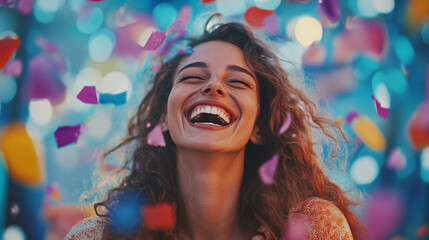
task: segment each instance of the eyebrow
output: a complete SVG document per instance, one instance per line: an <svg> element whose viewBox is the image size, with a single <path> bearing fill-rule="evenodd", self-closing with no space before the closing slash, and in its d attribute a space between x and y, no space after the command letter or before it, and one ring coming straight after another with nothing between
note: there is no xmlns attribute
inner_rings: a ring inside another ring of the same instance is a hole
<svg viewBox="0 0 429 240"><path fill-rule="evenodd" d="M239 66L235 65L228 65L226 69L232 71L238 71L244 73L248 75L253 79L256 81L255 77L247 70ZM177 75L184 70L188 68L194 67L207 68L208 68L208 65L204 62L194 62L185 66L178 71Z"/></svg>

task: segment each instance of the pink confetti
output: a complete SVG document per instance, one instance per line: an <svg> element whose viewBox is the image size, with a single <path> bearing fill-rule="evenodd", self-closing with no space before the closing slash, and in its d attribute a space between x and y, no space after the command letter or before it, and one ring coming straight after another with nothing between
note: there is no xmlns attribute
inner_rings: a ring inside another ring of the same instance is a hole
<svg viewBox="0 0 429 240"><path fill-rule="evenodd" d="M160 146L165 147L166 145L163 135L161 126L159 125L158 125L152 129L148 135L147 139L147 143L152 146Z"/></svg>
<svg viewBox="0 0 429 240"><path fill-rule="evenodd" d="M189 22L192 11L190 6L188 5L184 5L180 10L178 14L177 21L179 21L186 25Z"/></svg>
<svg viewBox="0 0 429 240"><path fill-rule="evenodd" d="M404 168L406 164L406 159L403 153L400 148L395 148L390 154L388 158L387 165L389 168L399 170Z"/></svg>
<svg viewBox="0 0 429 240"><path fill-rule="evenodd" d="M83 128L84 129L83 125L87 125L85 123L72 126L64 126L58 127L54 134L57 143L57 147L60 148L67 145L77 142L79 137L82 133Z"/></svg>
<svg viewBox="0 0 429 240"><path fill-rule="evenodd" d="M11 207L11 210L10 208L12 216L15 216L19 214L20 210L19 206L17 204L13 204Z"/></svg>
<svg viewBox="0 0 429 240"><path fill-rule="evenodd" d="M287 112L286 117L286 119L283 125L280 129L279 131L279 135L284 134L282 133L286 132L290 125L292 120L290 112Z"/></svg>
<svg viewBox="0 0 429 240"><path fill-rule="evenodd" d="M92 104L98 104L97 96L96 94L96 90L95 86L85 86L80 92L77 97L79 100L85 103Z"/></svg>
<svg viewBox="0 0 429 240"><path fill-rule="evenodd" d="M340 7L338 1L339 0L320 0L318 3L317 8L317 12L322 19L324 19L328 20L330 24L333 24L338 22L341 16Z"/></svg>
<svg viewBox="0 0 429 240"><path fill-rule="evenodd" d="M373 95L371 96L375 107L376 107L376 110L379 116L384 119L388 117L389 113L389 109L387 108L386 108L381 107L381 105L375 97Z"/></svg>
<svg viewBox="0 0 429 240"><path fill-rule="evenodd" d="M279 157L278 153L277 155L276 153L271 159L267 161L263 164L261 166L259 169L259 173L260 177L264 184L269 185L273 184L276 170L277 168Z"/></svg>
<svg viewBox="0 0 429 240"><path fill-rule="evenodd" d="M12 75L16 77L18 77L21 75L22 71L22 62L20 59L16 59L14 60L6 66L4 70L4 74L5 76Z"/></svg>
<svg viewBox="0 0 429 240"><path fill-rule="evenodd" d="M2 6L12 8L16 8L20 6L21 5L20 0L0 0L0 6Z"/></svg>
<svg viewBox="0 0 429 240"><path fill-rule="evenodd" d="M154 33L153 31L148 40L143 48L143 49L148 50L156 50L164 41L166 37L166 35L164 31L155 31Z"/></svg>
<svg viewBox="0 0 429 240"><path fill-rule="evenodd" d="M401 221L403 213L403 201L397 193L390 190L385 190L383 189L373 193L370 199L365 211L366 215L364 219L366 224L366 239L368 240L387 239L390 234L396 229Z"/></svg>
<svg viewBox="0 0 429 240"><path fill-rule="evenodd" d="M27 15L30 13L33 7L33 0L21 0L21 3L19 7L18 8L18 9L22 14Z"/></svg>
<svg viewBox="0 0 429 240"><path fill-rule="evenodd" d="M275 13L271 15L264 18L263 23L263 28L269 32L273 34L274 34L278 33L279 29L278 22L279 22L278 17Z"/></svg>
<svg viewBox="0 0 429 240"><path fill-rule="evenodd" d="M284 239L293 240L305 240L305 220L301 217L293 217L288 220L288 223L285 229L284 235L285 235Z"/></svg>

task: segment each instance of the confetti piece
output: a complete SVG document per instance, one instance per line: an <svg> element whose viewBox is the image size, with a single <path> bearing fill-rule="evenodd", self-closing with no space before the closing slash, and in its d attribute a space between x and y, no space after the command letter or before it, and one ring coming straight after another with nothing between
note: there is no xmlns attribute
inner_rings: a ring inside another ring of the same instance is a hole
<svg viewBox="0 0 429 240"><path fill-rule="evenodd" d="M166 37L166 35L164 31L155 31L154 33L153 31L148 40L143 48L145 50L156 50L164 41Z"/></svg>
<svg viewBox="0 0 429 240"><path fill-rule="evenodd" d="M262 9L253 6L249 8L248 8L244 14L244 17L247 23L251 26L257 28L262 28L264 24L263 23L264 19L269 16L274 14L274 11Z"/></svg>
<svg viewBox="0 0 429 240"><path fill-rule="evenodd" d="M389 168L399 170L404 168L406 164L406 160L405 156L401 150L400 148L395 148L390 154L388 158L387 165Z"/></svg>
<svg viewBox="0 0 429 240"><path fill-rule="evenodd" d="M85 103L92 104L98 104L97 96L96 94L96 90L95 86L85 86L80 92L77 97L79 100Z"/></svg>
<svg viewBox="0 0 429 240"><path fill-rule="evenodd" d="M4 70L4 74L5 76L12 75L16 77L18 77L21 75L22 71L22 61L19 59L15 59L6 66Z"/></svg>
<svg viewBox="0 0 429 240"><path fill-rule="evenodd" d="M425 101L419 106L417 110L413 115L410 122L409 132L413 145L413 147L417 150L429 145L429 128L426 126L429 126L429 114L427 114L429 111L429 101Z"/></svg>
<svg viewBox="0 0 429 240"><path fill-rule="evenodd" d="M285 229L284 238L284 239L293 240L305 240L305 220L301 217L295 216L289 219Z"/></svg>
<svg viewBox="0 0 429 240"><path fill-rule="evenodd" d="M178 55L191 54L195 51L190 47L189 46L182 49L179 49L178 51Z"/></svg>
<svg viewBox="0 0 429 240"><path fill-rule="evenodd" d="M137 227L141 226L141 202L136 198L137 192L128 192L123 195L117 196L117 202L109 209L112 223L112 225L116 231L121 232L130 232L134 231Z"/></svg>
<svg viewBox="0 0 429 240"><path fill-rule="evenodd" d="M18 48L20 44L20 40L19 37L12 37L8 36L0 40L0 70L3 69L15 53Z"/></svg>
<svg viewBox="0 0 429 240"><path fill-rule="evenodd" d="M45 38L39 36L35 38L35 42L37 46L38 46L44 51L51 54L56 54L58 53L58 49L56 45L46 40Z"/></svg>
<svg viewBox="0 0 429 240"><path fill-rule="evenodd" d="M26 130L25 126L22 123L14 122L5 127L0 137L0 147L3 154L11 178L20 183L30 186L36 186L42 183L45 177L44 161L43 159L39 159L32 141Z"/></svg>
<svg viewBox="0 0 429 240"><path fill-rule="evenodd" d="M388 117L389 113L389 110L390 109L386 108L381 107L381 105L378 101L374 96L373 94L371 97L373 101L374 105L379 116L384 119Z"/></svg>
<svg viewBox="0 0 429 240"><path fill-rule="evenodd" d="M388 237L398 226L401 221L403 213L403 204L402 200L399 195L395 192L388 190L383 189L377 191L373 193L366 207L364 220L366 227L366 237L365 239L369 240L384 239L388 239Z"/></svg>
<svg viewBox="0 0 429 240"><path fill-rule="evenodd" d="M338 1L339 0L324 0L322 1L318 1L317 10L317 12L322 19L327 19L331 25L338 22L341 16L340 7Z"/></svg>
<svg viewBox="0 0 429 240"><path fill-rule="evenodd" d="M62 196L61 195L58 191L54 192L53 192L51 196L51 199L55 201L60 201Z"/></svg>
<svg viewBox="0 0 429 240"><path fill-rule="evenodd" d="M416 230L416 236L419 238L423 238L429 231L429 225L427 224L425 224L421 226Z"/></svg>
<svg viewBox="0 0 429 240"><path fill-rule="evenodd" d="M278 163L279 157L278 153L277 155L276 153L271 159L267 161L263 164L261 166L259 169L259 175L264 184L269 185L273 184Z"/></svg>
<svg viewBox="0 0 429 240"><path fill-rule="evenodd" d="M284 134L282 133L286 132L290 125L292 120L290 112L287 112L286 115L286 119L283 125L280 129L279 131L279 135Z"/></svg>
<svg viewBox="0 0 429 240"><path fill-rule="evenodd" d="M21 4L20 0L0 0L0 6L2 6L12 8L18 8Z"/></svg>
<svg viewBox="0 0 429 240"><path fill-rule="evenodd" d="M148 128L152 125L151 124L149 121L146 125L146 128Z"/></svg>
<svg viewBox="0 0 429 240"><path fill-rule="evenodd" d="M278 21L279 23L278 17L275 13L273 14L268 16L263 19L263 28L269 32L269 33L276 34L279 32L279 26Z"/></svg>
<svg viewBox="0 0 429 240"><path fill-rule="evenodd" d="M59 185L58 183L54 183L45 187L45 194L48 196L50 196L55 192L59 190Z"/></svg>
<svg viewBox="0 0 429 240"><path fill-rule="evenodd" d="M33 0L20 0L21 4L18 8L18 9L22 14L27 15L31 12L33 5Z"/></svg>
<svg viewBox="0 0 429 240"><path fill-rule="evenodd" d="M57 147L60 148L68 145L77 142L80 135L81 135L82 125L86 125L84 124L77 124L79 125L69 126L64 126L58 127L54 134L57 143Z"/></svg>
<svg viewBox="0 0 429 240"><path fill-rule="evenodd" d="M356 135L371 149L380 151L386 149L386 141L384 137L380 131L374 123L367 117L363 115L359 115L357 112L352 112L347 116L346 120L351 126Z"/></svg>
<svg viewBox="0 0 429 240"><path fill-rule="evenodd" d="M216 0L202 0L202 4L211 3L209 2L213 2Z"/></svg>
<svg viewBox="0 0 429 240"><path fill-rule="evenodd" d="M190 6L188 5L184 5L180 10L178 14L177 21L180 22L181 22L186 25L189 21L191 16L192 10Z"/></svg>
<svg viewBox="0 0 429 240"><path fill-rule="evenodd" d="M162 204L151 205L147 205L142 207L142 214L145 227L150 230L154 230L167 229L174 227L176 221L175 214L171 205L167 203L160 203Z"/></svg>
<svg viewBox="0 0 429 240"><path fill-rule="evenodd" d="M109 104L111 103L115 105L116 106L118 106L126 103L126 97L127 93L126 91L118 94L111 94L105 93L99 94L99 103L102 104Z"/></svg>
<svg viewBox="0 0 429 240"><path fill-rule="evenodd" d="M147 143L152 146L158 146L165 147L166 145L162 131L162 129L160 125L157 125L152 129L148 135L147 139Z"/></svg>
<svg viewBox="0 0 429 240"><path fill-rule="evenodd" d="M19 206L15 203L15 204L12 205L10 210L13 217L14 216L15 216L19 214L20 210Z"/></svg>

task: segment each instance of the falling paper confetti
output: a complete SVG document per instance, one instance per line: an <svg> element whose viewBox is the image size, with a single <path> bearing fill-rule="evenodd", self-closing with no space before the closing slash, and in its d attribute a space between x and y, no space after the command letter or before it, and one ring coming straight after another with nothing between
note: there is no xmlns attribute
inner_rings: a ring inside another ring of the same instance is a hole
<svg viewBox="0 0 429 240"><path fill-rule="evenodd" d="M264 20L265 18L274 14L274 11L262 9L255 7L252 6L245 11L244 17L247 23L251 26L257 28L262 28L264 24Z"/></svg>
<svg viewBox="0 0 429 240"><path fill-rule="evenodd" d="M77 124L79 125L69 126L64 126L58 127L54 134L57 143L57 147L60 148L67 145L77 142L80 135L85 128L84 126L87 124Z"/></svg>
<svg viewBox="0 0 429 240"><path fill-rule="evenodd" d="M412 117L410 123L409 132L413 145L415 149L420 149L424 147L429 145L429 128L426 126L429 126L429 101L426 100L426 101L421 104L418 108L416 112Z"/></svg>
<svg viewBox="0 0 429 240"><path fill-rule="evenodd" d="M181 22L186 25L189 21L191 16L192 11L190 6L188 5L184 5L180 10L178 14L177 21Z"/></svg>
<svg viewBox="0 0 429 240"><path fill-rule="evenodd" d="M28 134L26 128L22 123L14 122L5 127L0 137L0 147L5 159L10 176L17 182L30 186L36 186L42 183L45 177L44 161L38 157L32 140Z"/></svg>
<svg viewBox="0 0 429 240"><path fill-rule="evenodd" d="M116 106L118 106L126 103L126 96L127 92L126 91L118 94L113 94L103 93L99 94L99 103L102 104L109 104L111 103L115 105Z"/></svg>
<svg viewBox="0 0 429 240"><path fill-rule="evenodd" d="M268 16L263 19L263 28L269 32L269 33L276 34L279 32L279 21L278 17L275 13L273 14Z"/></svg>
<svg viewBox="0 0 429 240"><path fill-rule="evenodd" d="M52 193L51 198L53 201L57 201L61 200L61 196L62 197L60 193L57 191L56 191Z"/></svg>
<svg viewBox="0 0 429 240"><path fill-rule="evenodd" d="M384 118L384 119L388 117L389 113L389 109L388 108L384 108L380 106L382 105L377 101L379 100L375 99L374 95L371 96L372 99L377 112L380 117Z"/></svg>
<svg viewBox="0 0 429 240"><path fill-rule="evenodd" d="M270 185L273 184L278 163L279 157L278 153L277 155L276 153L272 158L260 166L259 171L259 175L264 184Z"/></svg>
<svg viewBox="0 0 429 240"><path fill-rule="evenodd" d="M295 216L288 219L288 224L286 225L285 232L284 231L285 238L283 239L294 240L305 240L305 219L301 217L297 216Z"/></svg>
<svg viewBox="0 0 429 240"><path fill-rule="evenodd" d="M4 70L4 75L6 76L11 75L17 77L18 77L21 75L22 71L22 61L19 59L15 59L6 66Z"/></svg>
<svg viewBox="0 0 429 240"><path fill-rule="evenodd" d="M165 147L166 145L163 135L161 126L160 125L156 125L149 133L147 139L147 143L152 146L160 146Z"/></svg>
<svg viewBox="0 0 429 240"><path fill-rule="evenodd" d="M283 125L280 129L279 131L279 135L283 134L288 129L290 125L292 120L290 112L287 112L286 117L286 119Z"/></svg>
<svg viewBox="0 0 429 240"><path fill-rule="evenodd" d="M202 0L202 4L211 3L209 2L213 2L216 0Z"/></svg>
<svg viewBox="0 0 429 240"><path fill-rule="evenodd" d="M371 149L380 151L386 149L386 141L384 137L380 131L377 127L368 117L361 115L356 112L351 112L346 118L346 122L350 124L353 130L358 137Z"/></svg>
<svg viewBox="0 0 429 240"><path fill-rule="evenodd" d="M96 94L96 90L95 86L85 86L80 92L77 97L79 100L85 103L92 104L98 104L97 96Z"/></svg>
<svg viewBox="0 0 429 240"><path fill-rule="evenodd" d="M318 1L317 10L317 12L321 18L322 19L326 19L331 24L337 23L339 20L341 16L340 7L338 1L339 0L325 0L321 1Z"/></svg>
<svg viewBox="0 0 429 240"><path fill-rule="evenodd" d="M155 31L154 33L153 31L148 40L143 48L145 50L156 50L164 41L166 37L166 35L164 31Z"/></svg>
<svg viewBox="0 0 429 240"><path fill-rule="evenodd" d="M406 164L406 159L401 149L397 148L396 147L390 154L388 158L387 165L389 168L399 170L404 168Z"/></svg>
<svg viewBox="0 0 429 240"><path fill-rule="evenodd" d="M14 54L18 48L20 44L20 39L17 37L12 37L8 36L0 40L0 70L4 68Z"/></svg>
<svg viewBox="0 0 429 240"><path fill-rule="evenodd" d="M174 227L176 220L175 215L173 209L171 205L167 203L160 203L162 204L151 205L147 205L142 207L142 214L145 227L146 227L150 230L154 230L167 229Z"/></svg>

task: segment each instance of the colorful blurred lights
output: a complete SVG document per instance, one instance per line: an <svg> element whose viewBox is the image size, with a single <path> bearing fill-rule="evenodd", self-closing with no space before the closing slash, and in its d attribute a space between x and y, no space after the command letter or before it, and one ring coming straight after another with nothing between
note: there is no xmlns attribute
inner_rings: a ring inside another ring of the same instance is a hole
<svg viewBox="0 0 429 240"><path fill-rule="evenodd" d="M245 0L233 0L235 1L227 0L215 0L217 11L223 15L224 16L228 16L242 14L246 11L247 8Z"/></svg>
<svg viewBox="0 0 429 240"><path fill-rule="evenodd" d="M108 73L102 80L100 85L97 89L102 93L114 94L118 94L123 92L127 92L127 100L131 95L132 87L130 82L128 78L124 73L116 71L115 71Z"/></svg>
<svg viewBox="0 0 429 240"><path fill-rule="evenodd" d="M104 15L102 10L95 6L89 14L89 16L78 18L77 22L76 23L77 28L83 33L89 34L97 30L102 24L104 19Z"/></svg>
<svg viewBox="0 0 429 240"><path fill-rule="evenodd" d="M405 65L409 65L413 63L415 56L415 52L413 47L410 41L404 36L398 36L394 42L394 48L395 52L401 63Z"/></svg>
<svg viewBox="0 0 429 240"><path fill-rule="evenodd" d="M29 113L32 120L41 125L45 125L49 123L52 117L53 113L52 107L49 100L45 99L39 99L37 100L31 100L29 104Z"/></svg>
<svg viewBox="0 0 429 240"><path fill-rule="evenodd" d="M170 25L176 18L178 14L178 12L171 4L167 3L158 3L153 10L152 15L154 19L158 24L161 30L167 30L167 29Z"/></svg>
<svg viewBox="0 0 429 240"><path fill-rule="evenodd" d="M261 9L270 10L274 10L281 5L281 0L254 0L254 2L255 6Z"/></svg>
<svg viewBox="0 0 429 240"><path fill-rule="evenodd" d="M380 13L387 14L391 12L394 8L395 7L395 3L394 0L372 0L372 5L375 10Z"/></svg>
<svg viewBox="0 0 429 240"><path fill-rule="evenodd" d="M4 232L3 235L3 239L6 240L24 240L26 239L25 235L23 231L19 226L15 225L10 225L12 226L7 227Z"/></svg>
<svg viewBox="0 0 429 240"><path fill-rule="evenodd" d="M379 172L379 168L377 163L374 158L373 158L369 156L362 156L354 161L351 167L351 176L352 178L357 184L364 185L372 183L376 178Z"/></svg>
<svg viewBox="0 0 429 240"><path fill-rule="evenodd" d="M428 22L423 25L422 24L421 31L421 35L424 42L428 45L429 45L429 22Z"/></svg>
<svg viewBox="0 0 429 240"><path fill-rule="evenodd" d="M321 39L323 34L323 31L322 26L319 21L312 17L305 16L298 19L296 23L294 32L295 36L295 37L300 44L304 46L308 46L312 44L313 42L322 40Z"/></svg>
<svg viewBox="0 0 429 240"><path fill-rule="evenodd" d="M389 92L385 84L384 83L380 83L376 88L374 93L376 98L380 103L381 107L386 108L390 108L391 101Z"/></svg>
<svg viewBox="0 0 429 240"><path fill-rule="evenodd" d="M424 147L421 153L421 176L424 182L429 183L429 147Z"/></svg>
<svg viewBox="0 0 429 240"><path fill-rule="evenodd" d="M115 44L115 37L113 33L112 33L108 30L102 30L98 32L93 34L90 39L89 44L89 54L91 58L92 59L97 62L102 62L106 61L110 57Z"/></svg>

